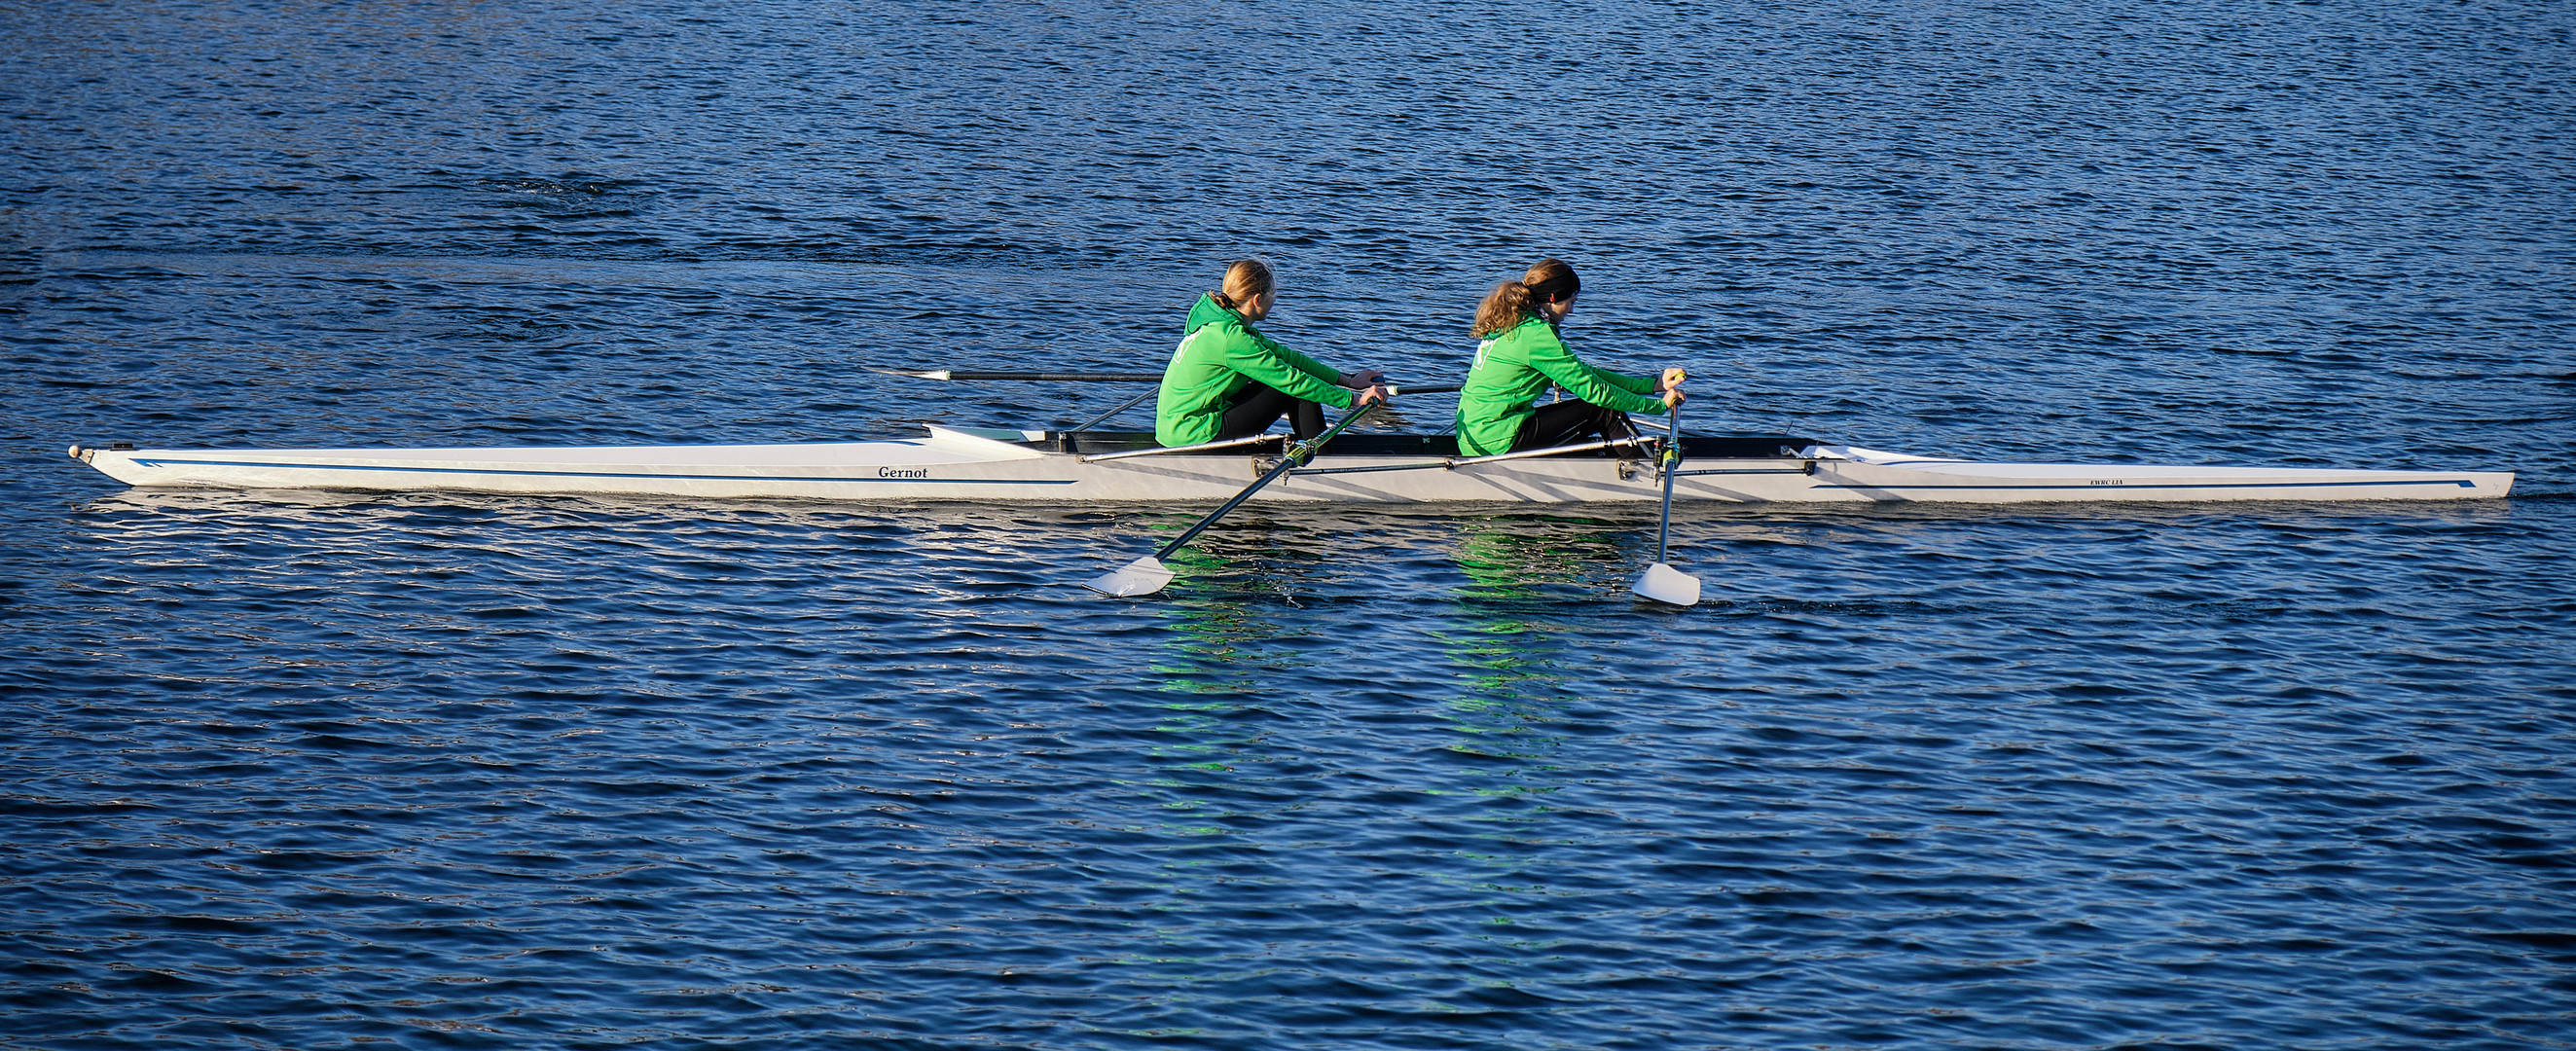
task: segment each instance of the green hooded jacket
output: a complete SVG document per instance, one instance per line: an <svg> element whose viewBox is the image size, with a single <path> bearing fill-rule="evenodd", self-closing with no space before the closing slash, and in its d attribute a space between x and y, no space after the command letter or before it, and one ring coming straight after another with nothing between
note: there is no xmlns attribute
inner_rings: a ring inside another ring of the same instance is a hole
<svg viewBox="0 0 2576 1051"><path fill-rule="evenodd" d="M1665 414L1668 408L1653 392L1658 378L1629 375L1592 367L1575 358L1564 345L1553 323L1534 317L1481 343L1461 392L1456 427L1461 456L1494 455L1510 451L1526 420L1536 411L1531 403L1551 382L1585 402L1623 412Z"/></svg>
<svg viewBox="0 0 2576 1051"><path fill-rule="evenodd" d="M1341 373L1274 341L1209 296L1203 295L1189 312L1183 337L1164 374L1157 402L1156 439L1166 447L1215 441L1225 412L1241 391L1256 381L1292 396L1338 408L1350 407L1355 394L1335 384Z"/></svg>

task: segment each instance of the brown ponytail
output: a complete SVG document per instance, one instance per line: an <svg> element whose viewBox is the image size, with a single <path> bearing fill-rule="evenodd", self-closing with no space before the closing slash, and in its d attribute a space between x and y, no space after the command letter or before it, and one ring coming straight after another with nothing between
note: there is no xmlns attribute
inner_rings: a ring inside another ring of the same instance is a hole
<svg viewBox="0 0 2576 1051"><path fill-rule="evenodd" d="M1530 267L1522 279L1502 282L1480 303L1470 336L1481 338L1505 332L1537 316L1537 304L1561 302L1573 298L1579 290L1579 280L1569 263L1549 257Z"/></svg>
<svg viewBox="0 0 2576 1051"><path fill-rule="evenodd" d="M1481 338L1507 331L1517 326L1531 316L1531 288L1520 280L1507 280L1497 285L1480 304L1470 336Z"/></svg>
<svg viewBox="0 0 2576 1051"><path fill-rule="evenodd" d="M1246 306L1263 295L1274 292L1276 278L1267 262L1258 258L1246 258L1233 262L1225 272L1220 290L1207 293L1220 306L1239 312Z"/></svg>

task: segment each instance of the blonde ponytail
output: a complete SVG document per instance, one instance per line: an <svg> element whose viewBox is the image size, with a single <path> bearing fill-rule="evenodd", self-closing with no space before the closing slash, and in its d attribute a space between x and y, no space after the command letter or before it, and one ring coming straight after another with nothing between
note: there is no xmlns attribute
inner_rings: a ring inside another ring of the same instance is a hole
<svg viewBox="0 0 2576 1051"><path fill-rule="evenodd" d="M1275 277L1267 261L1257 258L1246 258L1233 262L1225 272L1220 290L1207 293L1220 306L1239 312L1261 296L1272 293L1275 288Z"/></svg>

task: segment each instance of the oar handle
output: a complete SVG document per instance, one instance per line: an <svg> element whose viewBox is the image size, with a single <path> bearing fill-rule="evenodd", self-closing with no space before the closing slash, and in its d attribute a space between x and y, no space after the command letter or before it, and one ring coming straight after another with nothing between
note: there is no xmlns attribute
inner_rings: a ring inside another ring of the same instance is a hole
<svg viewBox="0 0 2576 1051"><path fill-rule="evenodd" d="M1216 521L1249 499L1269 483L1310 460L1321 447L1344 429L1376 408L1382 402L1373 402L1357 407L1317 437L1292 445L1279 463L1246 488L1190 527L1158 551L1153 557L1158 561L1175 553Z"/></svg>

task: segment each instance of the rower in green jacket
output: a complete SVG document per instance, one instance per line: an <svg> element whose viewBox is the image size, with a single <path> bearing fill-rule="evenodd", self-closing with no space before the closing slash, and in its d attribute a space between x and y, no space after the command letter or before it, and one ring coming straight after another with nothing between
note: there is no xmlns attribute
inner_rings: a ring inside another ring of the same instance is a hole
<svg viewBox="0 0 2576 1051"><path fill-rule="evenodd" d="M1275 280L1268 264L1256 258L1235 261L1225 273L1222 290L1203 295L1188 314L1184 336L1164 374L1157 402L1156 440L1164 446L1188 445L1257 434L1286 414L1296 439L1312 438L1324 430L1322 405L1344 408L1390 399L1375 369L1347 375L1273 341L1252 325L1268 316L1275 302Z"/></svg>
<svg viewBox="0 0 2576 1051"><path fill-rule="evenodd" d="M1530 268L1522 280L1502 282L1480 305L1472 335L1482 338L1460 396L1456 432L1460 455L1482 456L1568 444L1592 435L1634 442L1638 436L1626 413L1664 414L1683 401L1681 368L1666 368L1660 378L1628 375L1587 365L1575 357L1561 340L1557 327L1571 313L1580 283L1569 263L1548 258ZM1538 406L1531 402L1553 383L1579 399Z"/></svg>

